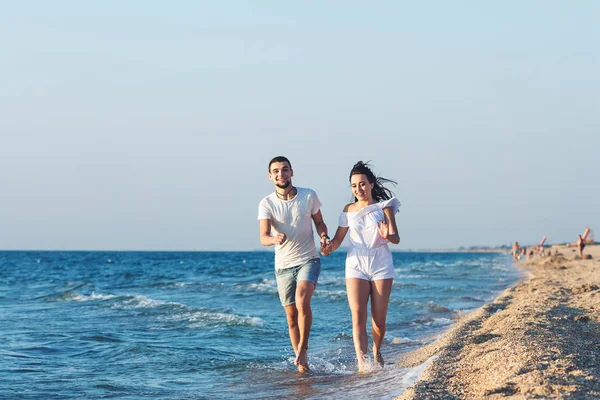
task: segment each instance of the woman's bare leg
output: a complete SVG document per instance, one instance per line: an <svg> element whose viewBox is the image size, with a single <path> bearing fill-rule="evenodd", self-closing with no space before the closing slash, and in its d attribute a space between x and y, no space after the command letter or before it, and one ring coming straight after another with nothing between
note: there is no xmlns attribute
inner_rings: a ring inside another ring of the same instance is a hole
<svg viewBox="0 0 600 400"><path fill-rule="evenodd" d="M346 285L348 301L352 317L352 332L355 350L357 358L359 372L363 372L365 368L365 358L368 358L368 339L366 325L368 311L367 307L371 289L369 281L355 278L346 278Z"/></svg>
<svg viewBox="0 0 600 400"><path fill-rule="evenodd" d="M384 362L383 358L381 355L381 347L386 330L386 320L389 301L393 283L393 279L388 279L372 281L370 286L371 304L372 330L373 346L374 360L383 368Z"/></svg>

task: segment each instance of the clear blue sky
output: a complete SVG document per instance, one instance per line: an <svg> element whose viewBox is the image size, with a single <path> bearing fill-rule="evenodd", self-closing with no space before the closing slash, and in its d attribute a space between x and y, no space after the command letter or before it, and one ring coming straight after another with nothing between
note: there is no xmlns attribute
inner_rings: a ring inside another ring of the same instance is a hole
<svg viewBox="0 0 600 400"><path fill-rule="evenodd" d="M600 1L409 2L385 1L368 3L345 1L283 2L39 1L5 2L0 13L0 249L247 250L259 248L257 212L258 201L273 189L267 177L267 161L278 154L290 157L295 171L294 184L315 189L323 202L322 212L331 231L336 230L338 214L349 199L348 171L357 159L370 160L379 174L398 181L395 191L403 205L398 217L402 242L396 249L437 248L536 242L545 234L551 242L573 240L588 225L600 234L600 155Z"/></svg>

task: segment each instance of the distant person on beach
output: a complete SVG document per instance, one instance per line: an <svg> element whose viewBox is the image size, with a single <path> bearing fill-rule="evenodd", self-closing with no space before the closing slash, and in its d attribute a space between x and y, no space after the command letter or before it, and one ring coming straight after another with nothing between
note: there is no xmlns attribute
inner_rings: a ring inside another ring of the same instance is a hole
<svg viewBox="0 0 600 400"><path fill-rule="evenodd" d="M518 242L515 242L512 247L511 251L512 253L513 261L516 262L519 260L520 254L520 247Z"/></svg>
<svg viewBox="0 0 600 400"><path fill-rule="evenodd" d="M583 257L583 251L585 247L585 241L581 235L579 233L577 242L578 252L580 257Z"/></svg>
<svg viewBox="0 0 600 400"><path fill-rule="evenodd" d="M350 240L345 266L347 296L352 317L352 334L360 372L369 371L367 323L368 303L371 298L372 334L374 361L383 368L384 361L380 351L386 330L386 320L389 301L393 283L394 271L392 255L388 246L388 241L397 245L400 241L395 216L401 203L383 183L396 183L384 178L375 176L368 164L359 161L353 167L350 173L350 182L354 201L345 206L339 218L339 226L332 241L321 246L321 252L325 257L340 247L348 231Z"/></svg>
<svg viewBox="0 0 600 400"><path fill-rule="evenodd" d="M278 293L287 318L290 340L296 355L295 364L300 372L308 372L308 360L307 349L312 321L311 298L316 286L320 271L320 259L315 244L313 229L313 222L322 246L328 245L327 227L320 211L321 203L316 193L312 189L296 187L292 184L293 171L290 161L285 157L279 156L270 160L268 168L269 178L274 184L276 190L260 201L258 215L261 244L265 246L275 246L275 270Z"/></svg>
<svg viewBox="0 0 600 400"><path fill-rule="evenodd" d="M545 256L545 250L543 245L538 245L535 249L535 253L540 256Z"/></svg>

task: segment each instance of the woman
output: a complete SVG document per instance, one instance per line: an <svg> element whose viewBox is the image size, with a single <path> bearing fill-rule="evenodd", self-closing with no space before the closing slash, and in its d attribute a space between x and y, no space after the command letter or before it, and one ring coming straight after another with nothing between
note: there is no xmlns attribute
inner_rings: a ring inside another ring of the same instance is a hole
<svg viewBox="0 0 600 400"><path fill-rule="evenodd" d="M322 255L327 256L341 245L349 230L350 244L346 260L346 286L348 300L352 315L353 337L359 371L363 372L369 369L367 325L367 309L369 298L371 299L371 308L373 351L375 362L383 368L384 362L381 353L381 347L386 329L386 315L393 282L394 272L392 256L387 243L391 242L397 245L400 241L395 219L400 203L383 184L396 182L380 177L376 177L367 164L360 161L355 164L350 173L350 182L355 202L346 205L339 219L339 226L333 239L321 248Z"/></svg>

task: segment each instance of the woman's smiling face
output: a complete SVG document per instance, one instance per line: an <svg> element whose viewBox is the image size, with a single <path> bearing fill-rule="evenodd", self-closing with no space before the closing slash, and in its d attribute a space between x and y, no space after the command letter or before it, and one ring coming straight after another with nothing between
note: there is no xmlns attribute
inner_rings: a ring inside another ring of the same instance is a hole
<svg viewBox="0 0 600 400"><path fill-rule="evenodd" d="M351 185L352 191L355 197L360 201L368 201L372 200L372 190L375 184L369 182L367 176L363 174L356 174L351 176Z"/></svg>

